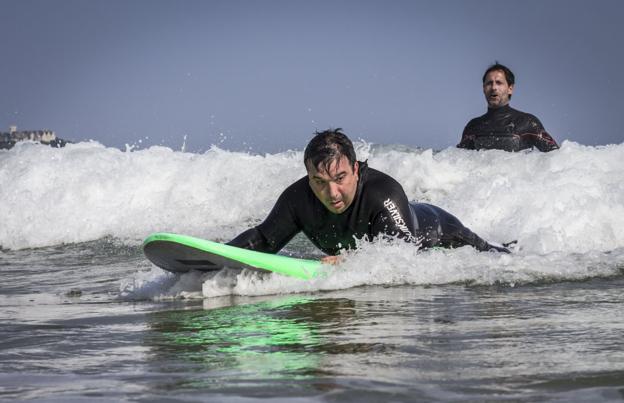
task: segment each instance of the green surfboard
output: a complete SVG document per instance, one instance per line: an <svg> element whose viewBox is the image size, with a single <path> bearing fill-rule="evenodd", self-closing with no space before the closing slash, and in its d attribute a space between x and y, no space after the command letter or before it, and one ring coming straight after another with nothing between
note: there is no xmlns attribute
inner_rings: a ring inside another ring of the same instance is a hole
<svg viewBox="0 0 624 403"><path fill-rule="evenodd" d="M146 238L143 244L143 250L146 257L155 265L170 272L183 273L193 270L210 271L217 271L226 267L233 268L244 268L269 271L283 275L304 279L310 279L318 276L321 265L320 261L296 258L248 250L220 243L184 235L168 233L155 233Z"/></svg>

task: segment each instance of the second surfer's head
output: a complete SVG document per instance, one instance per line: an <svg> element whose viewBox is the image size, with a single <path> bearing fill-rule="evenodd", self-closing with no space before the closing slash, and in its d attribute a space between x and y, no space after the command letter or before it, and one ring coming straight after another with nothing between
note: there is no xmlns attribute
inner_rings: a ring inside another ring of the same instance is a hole
<svg viewBox="0 0 624 403"><path fill-rule="evenodd" d="M496 109L508 105L512 97L515 83L515 77L512 71L507 67L497 62L487 69L482 78L483 86L483 91L489 109Z"/></svg>

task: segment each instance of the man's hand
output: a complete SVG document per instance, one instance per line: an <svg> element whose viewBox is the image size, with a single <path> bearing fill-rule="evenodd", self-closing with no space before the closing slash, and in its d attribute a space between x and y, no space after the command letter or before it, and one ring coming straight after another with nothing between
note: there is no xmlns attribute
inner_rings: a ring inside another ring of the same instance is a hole
<svg viewBox="0 0 624 403"><path fill-rule="evenodd" d="M326 256L322 258L321 261L324 264L329 264L334 265L338 264L342 260L340 256Z"/></svg>

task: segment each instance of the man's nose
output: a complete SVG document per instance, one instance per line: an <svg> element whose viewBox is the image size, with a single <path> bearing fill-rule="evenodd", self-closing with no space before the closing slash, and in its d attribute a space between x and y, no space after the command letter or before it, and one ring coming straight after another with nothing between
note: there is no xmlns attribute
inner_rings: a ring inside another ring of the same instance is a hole
<svg viewBox="0 0 624 403"><path fill-rule="evenodd" d="M333 199L337 196L339 195L339 186L334 182L329 182L328 187L330 197Z"/></svg>

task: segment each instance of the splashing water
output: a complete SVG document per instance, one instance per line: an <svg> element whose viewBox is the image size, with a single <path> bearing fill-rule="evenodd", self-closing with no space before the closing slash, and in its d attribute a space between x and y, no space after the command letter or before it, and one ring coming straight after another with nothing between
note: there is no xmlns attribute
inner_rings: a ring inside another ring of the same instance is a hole
<svg viewBox="0 0 624 403"><path fill-rule="evenodd" d="M175 280L157 268L137 276L122 284L123 296L158 298L169 295L216 296L229 294L254 295L338 289L370 284L440 284L462 282L481 284L503 283L508 284L580 279L620 274L624 257L624 144L592 147L564 141L561 149L553 153L488 151L474 152L451 148L437 152L397 146L378 146L359 141L355 146L359 159L399 180L410 199L436 204L457 216L466 225L485 238L500 242L519 240L513 256L477 252L469 248L419 253L408 245L381 242L362 245L359 251L347 253L341 265L326 268L325 276L309 282L246 271L234 275ZM159 147L125 152L90 142L54 149L25 143L0 153L0 245L5 249L19 249L85 242L110 237L136 247L152 231L176 232L223 241L262 221L283 189L305 174L300 151L261 155L228 151L215 147L200 155ZM316 253L309 243L300 238L288 247L289 251Z"/></svg>

